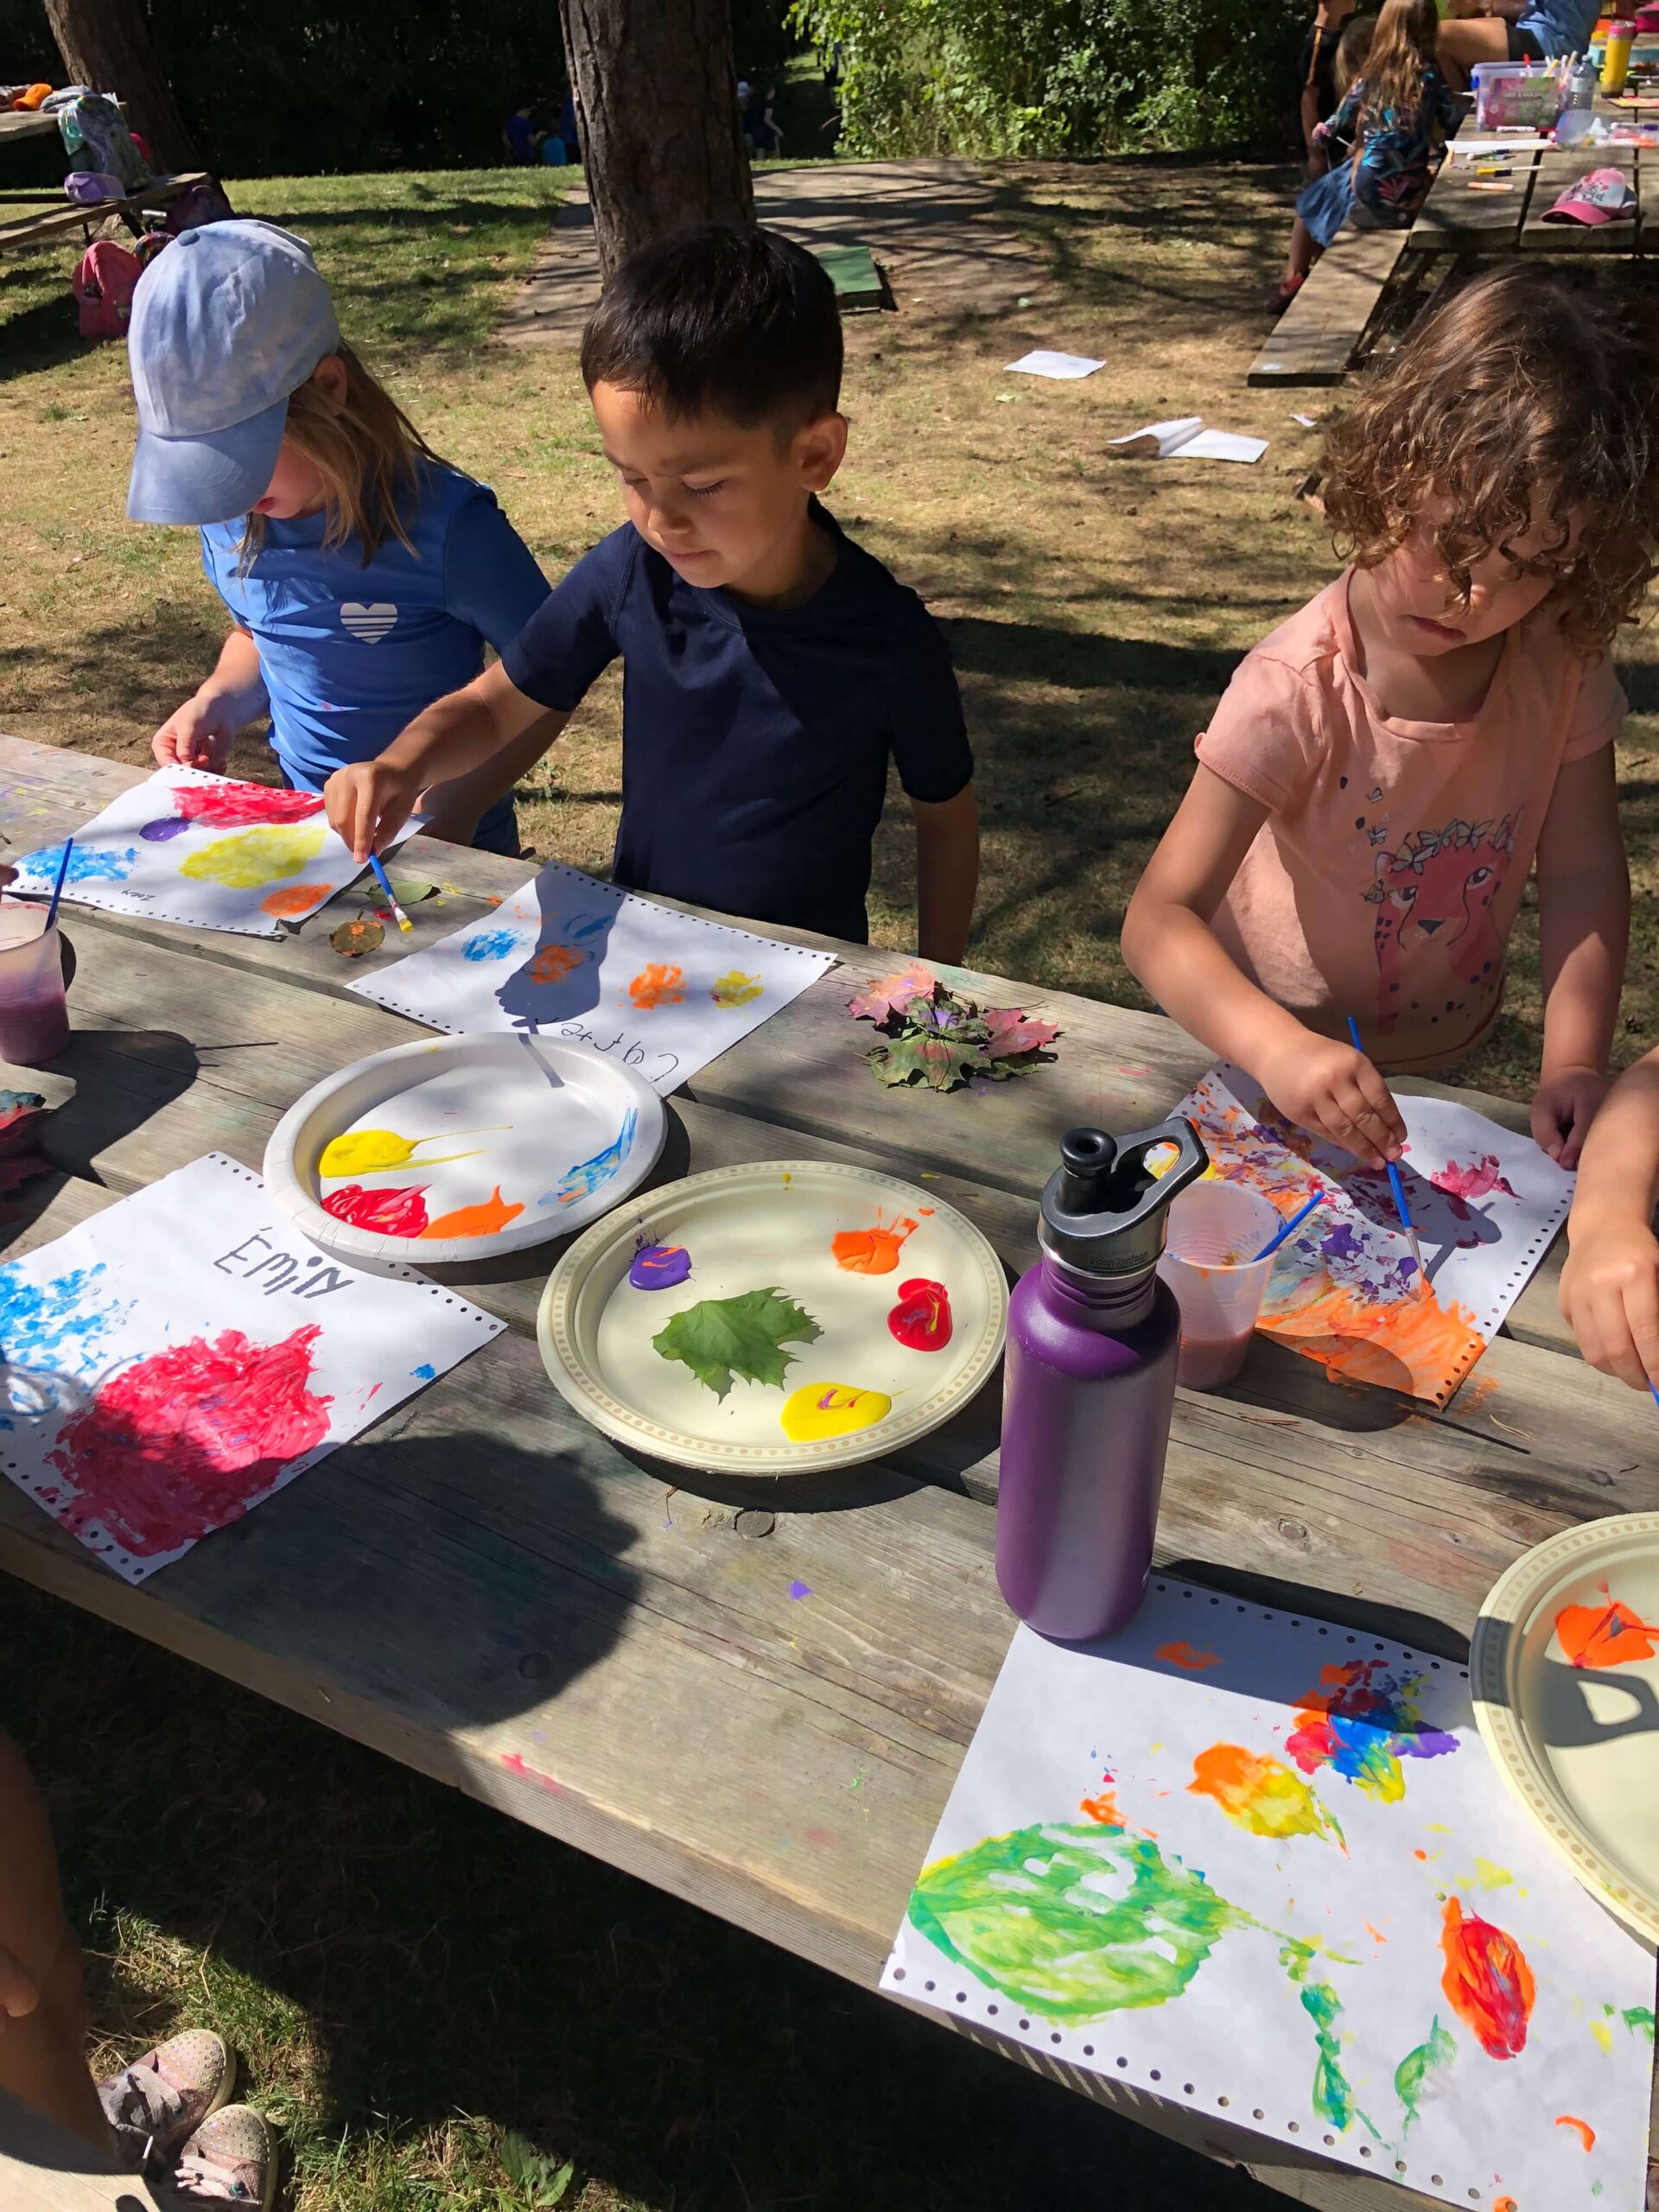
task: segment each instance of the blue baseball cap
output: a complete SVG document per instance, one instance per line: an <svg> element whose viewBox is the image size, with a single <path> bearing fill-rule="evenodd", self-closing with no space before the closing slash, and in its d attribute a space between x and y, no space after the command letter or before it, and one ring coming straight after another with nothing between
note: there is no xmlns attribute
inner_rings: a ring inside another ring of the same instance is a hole
<svg viewBox="0 0 1659 2212"><path fill-rule="evenodd" d="M148 265L137 287L129 328L129 357L139 422L127 505L128 517L141 522L196 524L228 521L248 512L267 491L283 433L289 396L341 342L329 291L304 240L266 222L231 219L186 231Z"/></svg>

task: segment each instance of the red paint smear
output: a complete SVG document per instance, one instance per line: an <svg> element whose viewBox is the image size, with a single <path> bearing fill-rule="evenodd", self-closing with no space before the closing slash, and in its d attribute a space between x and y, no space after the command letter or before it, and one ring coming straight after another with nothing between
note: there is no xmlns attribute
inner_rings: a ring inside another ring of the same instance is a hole
<svg viewBox="0 0 1659 2212"><path fill-rule="evenodd" d="M287 1464L326 1440L329 1399L310 1393L311 1348L321 1330L311 1324L276 1344L256 1345L237 1329L169 1347L120 1372L66 1426L50 1458L75 1489L74 1522L97 1520L125 1550L141 1558L175 1549L241 1517L276 1481Z"/></svg>
<svg viewBox="0 0 1659 2212"><path fill-rule="evenodd" d="M304 883L280 887L268 893L260 902L262 910L276 918L298 918L313 911L331 895L334 886L325 883Z"/></svg>
<svg viewBox="0 0 1659 2212"><path fill-rule="evenodd" d="M1450 1161L1444 1167L1429 1172L1427 1179L1431 1185L1450 1196L1464 1201L1476 1200L1495 1193L1514 1198L1517 1194L1499 1171L1498 1156L1488 1153L1466 1167Z"/></svg>
<svg viewBox="0 0 1659 2212"><path fill-rule="evenodd" d="M334 1217L366 1230L414 1238L426 1232L428 1219L422 1185L374 1189L353 1184L330 1193L322 1202L322 1210Z"/></svg>
<svg viewBox="0 0 1659 2212"><path fill-rule="evenodd" d="M1580 2135L1584 2150L1587 2153L1592 2150L1596 2140L1596 2132L1588 2123L1574 2116L1563 2114L1556 2117L1554 2126L1576 2130Z"/></svg>
<svg viewBox="0 0 1659 2212"><path fill-rule="evenodd" d="M1198 1672L1223 1663L1213 1651L1195 1647L1184 1640L1177 1640L1158 1647L1154 1655L1159 1660L1186 1671Z"/></svg>
<svg viewBox="0 0 1659 2212"><path fill-rule="evenodd" d="M1564 1652L1576 1669L1609 1668L1655 1656L1659 1626L1645 1624L1623 1603L1611 1600L1605 1606L1569 1605L1555 1617L1555 1630Z"/></svg>
<svg viewBox="0 0 1659 2212"><path fill-rule="evenodd" d="M899 1285L898 1305L889 1313L887 1322L891 1333L902 1346L921 1352L940 1351L949 1344L954 1328L947 1289L942 1283L916 1277Z"/></svg>
<svg viewBox="0 0 1659 2212"><path fill-rule="evenodd" d="M1326 1712L1313 1708L1298 1713L1298 1725L1287 1738L1286 1750L1305 1774L1311 1774L1334 1759L1338 1743Z"/></svg>
<svg viewBox="0 0 1659 2212"><path fill-rule="evenodd" d="M264 823L289 823L308 819L324 810L323 796L296 790L276 789L244 781L211 786L181 785L170 794L176 813L189 822L215 828L230 828Z"/></svg>
<svg viewBox="0 0 1659 2212"><path fill-rule="evenodd" d="M1503 2060L1517 2055L1524 2047L1535 1993L1533 1974L1519 1947L1507 1933L1474 1915L1464 1916L1459 1898L1452 1897L1446 1901L1443 1919L1442 1947L1446 1963L1440 1985L1455 2013L1474 2034L1489 2056Z"/></svg>
<svg viewBox="0 0 1659 2212"><path fill-rule="evenodd" d="M428 1239L478 1236L496 1234L524 1211L524 1204L504 1202L499 1184L488 1200L452 1211L434 1219L420 1235Z"/></svg>
<svg viewBox="0 0 1659 2212"><path fill-rule="evenodd" d="M505 1769L549 1794L562 1796L566 1794L562 1786L551 1777L528 1765L521 1754L501 1755L500 1763Z"/></svg>
<svg viewBox="0 0 1659 2212"><path fill-rule="evenodd" d="M876 1225L869 1229L841 1232L832 1237L831 1252L838 1266L846 1271L866 1274L886 1274L895 1271L901 1247L919 1225L917 1220L907 1217L889 1228L881 1224L879 1215Z"/></svg>

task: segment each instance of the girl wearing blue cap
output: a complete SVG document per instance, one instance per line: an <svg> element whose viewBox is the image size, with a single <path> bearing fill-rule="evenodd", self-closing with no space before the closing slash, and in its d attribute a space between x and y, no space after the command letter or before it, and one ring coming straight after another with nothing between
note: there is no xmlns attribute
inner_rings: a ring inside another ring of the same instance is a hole
<svg viewBox="0 0 1659 2212"><path fill-rule="evenodd" d="M204 569L234 621L214 671L153 738L156 760L222 771L237 733L268 713L276 760L289 785L316 791L337 767L376 757L418 712L479 674L486 642L499 650L517 635L549 593L545 577L486 488L441 461L340 335L327 289L304 241L264 222L231 219L184 233L147 270L136 295L128 344L140 425L127 508L134 520L200 526ZM481 771L435 787L423 801L434 833L515 855L519 849L512 787L545 748L536 730Z"/></svg>

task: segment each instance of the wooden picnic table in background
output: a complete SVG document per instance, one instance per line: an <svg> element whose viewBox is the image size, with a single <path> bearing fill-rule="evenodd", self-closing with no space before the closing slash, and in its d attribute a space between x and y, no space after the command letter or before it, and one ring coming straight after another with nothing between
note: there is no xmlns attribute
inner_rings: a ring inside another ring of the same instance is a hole
<svg viewBox="0 0 1659 2212"><path fill-rule="evenodd" d="M765 1481L664 1469L609 1443L573 1414L542 1370L533 1319L557 1243L469 1269L430 1270L511 1325L499 1339L247 1516L137 1589L110 1574L12 1485L0 1481L0 1567L871 1988L1014 1629L992 1573L1000 1400L995 1384L949 1427L893 1458L829 1476ZM1520 1552L1567 1524L1659 1505L1650 1405L1579 1361L1555 1308L1556 1255L1515 1306L1509 1328L1444 1409L1327 1381L1316 1365L1258 1338L1241 1382L1223 1394L1179 1394L1159 1535L1159 1562L1222 1591L1331 1618L1459 1662L1483 1594ZM274 1122L318 1078L416 1030L346 988L363 968L332 950L333 910L276 940L213 933L72 906L73 1046L54 1068L78 1085L47 1133L58 1175L28 1186L0 1242L23 1252L212 1148L257 1168ZM1055 1063L982 1095L883 1090L870 1078L846 998L897 957L837 944L841 964L675 1095L658 1181L741 1160L856 1160L919 1181L977 1224L1014 1271L1035 1256L1036 1200L1067 1127L1096 1122L1120 1132L1163 1119L1209 1063L1200 1046L1166 1019L1015 982L969 979L990 1003L1019 1003L1061 1024ZM1429 2198L999 2042L1003 2052L1324 2212L1395 2212ZM0 737L0 826L16 852L61 837L140 778L135 768ZM413 909L416 948L448 933L524 880L529 864L416 840L402 866L454 887ZM1523 1108L1457 1091L1510 1126L1526 1126Z"/></svg>

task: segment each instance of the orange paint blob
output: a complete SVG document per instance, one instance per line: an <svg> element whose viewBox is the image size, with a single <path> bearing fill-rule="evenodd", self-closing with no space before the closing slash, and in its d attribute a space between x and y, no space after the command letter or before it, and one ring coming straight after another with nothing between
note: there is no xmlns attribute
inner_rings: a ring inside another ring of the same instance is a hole
<svg viewBox="0 0 1659 2212"><path fill-rule="evenodd" d="M628 993L633 1007L643 1011L652 1010L661 1005L681 1003L683 998L683 971L677 966L649 963L629 983Z"/></svg>
<svg viewBox="0 0 1659 2212"><path fill-rule="evenodd" d="M334 887L327 883L302 883L276 888L259 901L263 911L277 918L298 918L313 911L331 895Z"/></svg>
<svg viewBox="0 0 1659 2212"><path fill-rule="evenodd" d="M1493 2200L1491 2212L1519 2212L1515 2200L1512 2196L1506 2195Z"/></svg>
<svg viewBox="0 0 1659 2212"><path fill-rule="evenodd" d="M1655 1656L1659 1626L1643 1623L1628 1607L1610 1599L1605 1605L1570 1605L1556 1615L1555 1631L1565 1654L1575 1669L1611 1668Z"/></svg>
<svg viewBox="0 0 1659 2212"><path fill-rule="evenodd" d="M1535 1991L1533 1975L1521 1948L1507 1933L1474 1915L1465 1916L1458 1897L1448 1897L1443 1914L1442 1947L1446 1962L1440 1986L1459 2018L1472 2031L1489 2056L1497 2059L1513 2058L1524 2048Z"/></svg>
<svg viewBox="0 0 1659 2212"><path fill-rule="evenodd" d="M919 1225L918 1220L907 1217L890 1227L882 1225L878 1216L877 1224L870 1229L840 1232L833 1237L831 1249L836 1263L846 1271L871 1275L887 1274L895 1270L903 1244Z"/></svg>
<svg viewBox="0 0 1659 2212"><path fill-rule="evenodd" d="M1421 1861L1427 1861L1427 1851L1420 1847L1414 1850L1413 1856Z"/></svg>
<svg viewBox="0 0 1659 2212"><path fill-rule="evenodd" d="M1330 1376L1421 1396L1436 1396L1469 1370L1485 1347L1471 1312L1458 1305L1444 1307L1429 1294L1404 1298L1386 1306L1365 1300L1351 1289L1340 1289L1318 1269L1265 1304L1260 1325L1269 1334L1321 1364Z"/></svg>
<svg viewBox="0 0 1659 2212"><path fill-rule="evenodd" d="M1158 1647L1154 1656L1160 1661L1186 1671L1198 1672L1223 1663L1213 1651L1196 1647L1184 1640L1176 1640Z"/></svg>
<svg viewBox="0 0 1659 2212"><path fill-rule="evenodd" d="M432 1220L422 1233L423 1240L482 1236L496 1234L524 1211L523 1203L504 1203L499 1185L488 1200L452 1211Z"/></svg>
<svg viewBox="0 0 1659 2212"><path fill-rule="evenodd" d="M1596 2133L1589 2124L1580 2118L1563 2114L1556 2117L1554 2123L1555 2126L1572 2129L1579 2133L1583 2147L1586 2153L1592 2150L1596 2140Z"/></svg>
<svg viewBox="0 0 1659 2212"><path fill-rule="evenodd" d="M562 980L581 963L584 956L571 947L561 944L548 944L538 949L525 970L528 981L538 984L555 983Z"/></svg>
<svg viewBox="0 0 1659 2212"><path fill-rule="evenodd" d="M1116 1803L1115 1789L1103 1788L1099 1794L1091 1798L1085 1798L1080 1802L1079 1810L1090 1819L1104 1826L1122 1828L1125 1825Z"/></svg>

